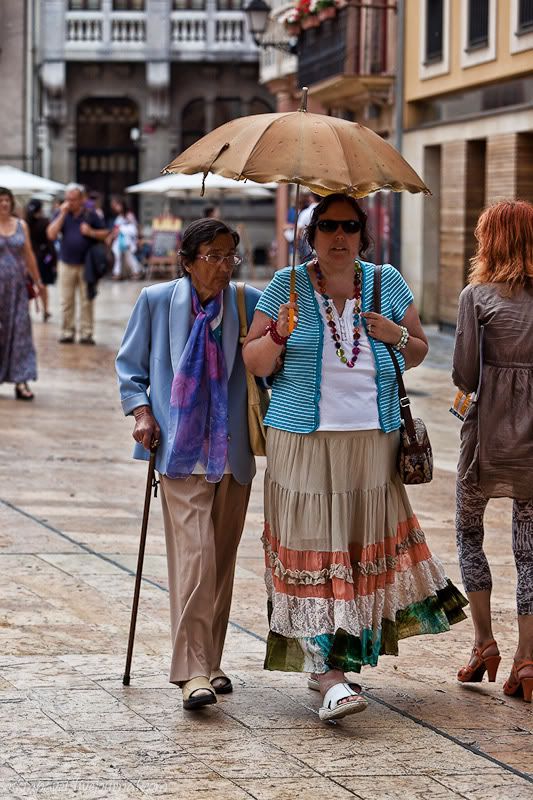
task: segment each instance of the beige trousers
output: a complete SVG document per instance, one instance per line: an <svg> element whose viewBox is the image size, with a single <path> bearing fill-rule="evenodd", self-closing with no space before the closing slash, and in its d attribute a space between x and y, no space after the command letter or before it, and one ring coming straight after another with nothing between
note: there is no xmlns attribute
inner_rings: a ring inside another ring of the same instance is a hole
<svg viewBox="0 0 533 800"><path fill-rule="evenodd" d="M60 261L58 266L62 314L62 324L61 337L75 337L75 318L76 290L79 294L80 314L80 338L89 338L93 336L93 302L87 297L87 286L83 278L84 266L80 265L70 264Z"/></svg>
<svg viewBox="0 0 533 800"><path fill-rule="evenodd" d="M231 475L225 474L219 483L208 483L204 476L194 475L184 480L161 476L161 492L168 562L172 647L170 682L181 683L199 675L209 677L220 665L230 611L237 549L244 525L251 485L241 485Z"/></svg>

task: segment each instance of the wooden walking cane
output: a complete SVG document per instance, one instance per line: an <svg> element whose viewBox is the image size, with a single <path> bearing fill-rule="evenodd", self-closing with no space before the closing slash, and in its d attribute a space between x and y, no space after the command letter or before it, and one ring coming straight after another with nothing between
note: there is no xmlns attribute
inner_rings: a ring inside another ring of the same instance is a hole
<svg viewBox="0 0 533 800"><path fill-rule="evenodd" d="M134 593L131 616L128 646L124 676L122 681L124 686L130 686L130 673L138 609L146 540L152 488L154 488L154 496L156 495L157 487L157 483L154 478L155 472L155 459L157 447L152 445L148 468L143 516L141 530L139 550L136 573Z"/></svg>

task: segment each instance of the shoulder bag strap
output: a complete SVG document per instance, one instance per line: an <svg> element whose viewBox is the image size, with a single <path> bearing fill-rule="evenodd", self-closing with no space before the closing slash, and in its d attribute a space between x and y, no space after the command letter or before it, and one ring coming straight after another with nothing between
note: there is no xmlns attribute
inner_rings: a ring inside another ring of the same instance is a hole
<svg viewBox="0 0 533 800"><path fill-rule="evenodd" d="M393 349L390 344L383 343L387 350L391 358L395 371L397 380L400 410L400 414L411 442L416 442L416 435L412 416L410 408L410 401L405 389L403 378L396 356ZM376 313L381 313L381 289L382 265L375 265L374 270L373 301L373 308Z"/></svg>
<svg viewBox="0 0 533 800"><path fill-rule="evenodd" d="M239 320L240 331L239 334L239 343L242 344L248 333L248 328L246 311L245 300L245 283L241 282L236 282L237 297L237 301Z"/></svg>

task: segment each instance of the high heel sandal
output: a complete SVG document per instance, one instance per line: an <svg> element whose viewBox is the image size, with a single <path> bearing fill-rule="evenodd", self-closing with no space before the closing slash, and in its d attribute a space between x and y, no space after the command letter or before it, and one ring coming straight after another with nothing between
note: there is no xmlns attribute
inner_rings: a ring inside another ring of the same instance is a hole
<svg viewBox="0 0 533 800"><path fill-rule="evenodd" d="M31 391L26 383L19 383L15 385L15 396L17 400L30 401L34 399L34 395Z"/></svg>
<svg viewBox="0 0 533 800"><path fill-rule="evenodd" d="M515 696L522 697L525 702L532 703L533 687L533 674L521 678L520 673L524 668L529 667L533 668L533 660L524 660L514 661L510 675L508 679L504 684L503 689L504 694L511 696Z"/></svg>
<svg viewBox="0 0 533 800"><path fill-rule="evenodd" d="M483 656L483 654L489 647L497 645L495 640L491 640L481 649L476 646L473 647L472 653L475 658L474 662L463 667L457 672L457 681L468 683L473 682L481 682L485 672L487 672L489 682L494 682L501 659L500 655Z"/></svg>

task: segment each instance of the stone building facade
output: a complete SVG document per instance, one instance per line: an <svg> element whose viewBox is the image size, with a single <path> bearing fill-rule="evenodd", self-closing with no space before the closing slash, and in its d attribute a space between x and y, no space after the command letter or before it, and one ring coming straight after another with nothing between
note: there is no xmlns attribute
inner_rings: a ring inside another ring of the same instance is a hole
<svg viewBox="0 0 533 800"><path fill-rule="evenodd" d="M40 165L37 156L38 111L36 85L34 78L34 48L36 32L36 12L37 8L35 0L3 0L0 9L0 163L31 171L39 171Z"/></svg>
<svg viewBox="0 0 533 800"><path fill-rule="evenodd" d="M272 110L271 96L258 82L258 50L249 34L241 0L40 0L39 71L42 94L42 121L41 154L44 174L61 181L77 180L102 193L107 203L111 194L122 193L126 186L158 176L161 168L183 149L205 133L233 117ZM141 212L146 219L157 211L163 199L143 196Z"/></svg>
<svg viewBox="0 0 533 800"><path fill-rule="evenodd" d="M528 0L460 0L406 0L403 153L432 190L432 197L402 195L402 264L404 273L414 291L424 319L448 326L455 325L458 297L467 280L470 259L475 251L474 229L479 214L486 205L503 198L533 200L533 4Z"/></svg>

